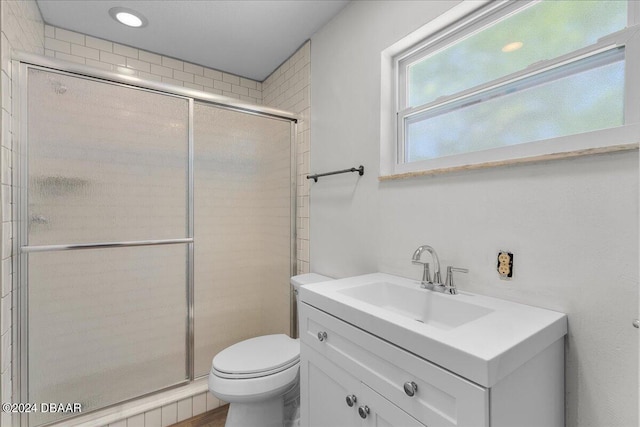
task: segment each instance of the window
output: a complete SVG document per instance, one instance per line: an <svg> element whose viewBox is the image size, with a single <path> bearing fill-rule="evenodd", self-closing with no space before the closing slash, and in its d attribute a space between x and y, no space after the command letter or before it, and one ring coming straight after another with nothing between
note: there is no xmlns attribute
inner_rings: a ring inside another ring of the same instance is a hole
<svg viewBox="0 0 640 427"><path fill-rule="evenodd" d="M604 147L637 147L638 124L640 120L638 88L638 26L633 26L637 9L625 1L543 1L493 2L465 19L434 33L422 42L402 51L394 56L396 138L394 162L392 168L382 167L382 174L438 170L536 158L563 153L587 152Z"/></svg>

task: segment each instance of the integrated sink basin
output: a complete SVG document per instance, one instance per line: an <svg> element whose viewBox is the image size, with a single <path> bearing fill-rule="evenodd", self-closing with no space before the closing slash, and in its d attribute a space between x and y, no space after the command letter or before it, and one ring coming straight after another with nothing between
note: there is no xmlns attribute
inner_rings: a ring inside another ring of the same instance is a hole
<svg viewBox="0 0 640 427"><path fill-rule="evenodd" d="M489 308L464 302L452 295L437 293L420 288L403 286L387 282L376 282L348 288L337 291L344 295L416 321L444 330L449 330L475 320L494 311Z"/></svg>
<svg viewBox="0 0 640 427"><path fill-rule="evenodd" d="M421 288L419 281L382 273L369 274L302 286L299 291L300 302L314 307L447 369L484 387L491 387L568 333L566 314L495 298L459 291L457 296Z"/></svg>

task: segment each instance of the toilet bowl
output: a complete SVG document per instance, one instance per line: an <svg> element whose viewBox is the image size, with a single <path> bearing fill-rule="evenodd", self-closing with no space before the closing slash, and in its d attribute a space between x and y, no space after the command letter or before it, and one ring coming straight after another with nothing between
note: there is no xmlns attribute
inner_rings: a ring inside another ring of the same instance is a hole
<svg viewBox="0 0 640 427"><path fill-rule="evenodd" d="M299 362L300 348L299 341L283 334L275 334L252 338L235 344L223 350L213 358L208 384L210 392L223 401L230 403L225 427L287 427L296 425L299 402ZM297 295L297 290L302 285L330 280L331 278L313 273L291 277L291 282Z"/></svg>

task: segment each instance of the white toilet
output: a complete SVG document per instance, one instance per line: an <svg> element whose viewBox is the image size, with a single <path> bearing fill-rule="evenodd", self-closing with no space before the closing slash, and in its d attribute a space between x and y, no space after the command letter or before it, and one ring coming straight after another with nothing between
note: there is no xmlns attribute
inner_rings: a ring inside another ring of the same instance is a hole
<svg viewBox="0 0 640 427"><path fill-rule="evenodd" d="M298 421L299 393L299 360L300 350L299 341L283 334L276 334L252 338L233 345L218 353L213 359L208 383L210 392L223 401L229 402L230 406L225 427L287 427L297 425ZM297 290L302 285L332 280L331 278L313 273L294 276L290 279L297 297Z"/></svg>

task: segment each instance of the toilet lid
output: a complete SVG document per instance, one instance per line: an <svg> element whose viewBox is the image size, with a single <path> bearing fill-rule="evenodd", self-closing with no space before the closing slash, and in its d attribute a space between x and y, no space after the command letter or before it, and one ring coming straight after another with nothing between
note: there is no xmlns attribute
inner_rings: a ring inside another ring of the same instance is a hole
<svg viewBox="0 0 640 427"><path fill-rule="evenodd" d="M213 369L219 373L237 376L257 376L279 371L289 367L298 362L300 351L299 341L283 334L277 334L252 338L230 346L216 355L213 360Z"/></svg>

